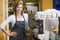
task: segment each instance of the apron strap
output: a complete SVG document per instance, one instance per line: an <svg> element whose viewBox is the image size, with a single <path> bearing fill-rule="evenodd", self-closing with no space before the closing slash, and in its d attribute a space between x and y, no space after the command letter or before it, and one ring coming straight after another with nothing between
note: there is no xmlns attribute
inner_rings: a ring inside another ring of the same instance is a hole
<svg viewBox="0 0 60 40"><path fill-rule="evenodd" d="M24 15L22 15L24 19L24 26L25 24L25 19Z"/></svg>
<svg viewBox="0 0 60 40"><path fill-rule="evenodd" d="M16 22L15 23L17 22L17 16L15 14L15 18Z"/></svg>

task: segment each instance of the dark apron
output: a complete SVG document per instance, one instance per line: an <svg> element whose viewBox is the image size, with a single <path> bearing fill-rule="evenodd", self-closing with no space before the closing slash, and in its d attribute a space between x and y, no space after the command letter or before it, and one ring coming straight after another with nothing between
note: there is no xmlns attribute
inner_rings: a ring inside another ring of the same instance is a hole
<svg viewBox="0 0 60 40"><path fill-rule="evenodd" d="M16 32L17 34L17 36L16 37L10 36L10 40L25 40L25 31L24 33L25 28L25 18L23 16L24 20L24 21L17 21L17 16L16 18L16 22L14 26L11 30L12 32Z"/></svg>

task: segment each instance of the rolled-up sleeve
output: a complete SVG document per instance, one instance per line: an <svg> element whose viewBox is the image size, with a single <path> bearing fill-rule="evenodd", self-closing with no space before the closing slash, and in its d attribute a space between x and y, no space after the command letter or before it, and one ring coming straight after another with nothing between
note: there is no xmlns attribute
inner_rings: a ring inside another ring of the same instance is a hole
<svg viewBox="0 0 60 40"><path fill-rule="evenodd" d="M11 22L11 17L13 16L9 16L0 26L0 29L4 29L6 25L10 22Z"/></svg>

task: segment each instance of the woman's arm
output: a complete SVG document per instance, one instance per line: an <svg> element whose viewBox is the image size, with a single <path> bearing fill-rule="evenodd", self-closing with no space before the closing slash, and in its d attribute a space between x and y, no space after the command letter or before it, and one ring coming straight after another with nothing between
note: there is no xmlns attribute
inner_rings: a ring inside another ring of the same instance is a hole
<svg viewBox="0 0 60 40"><path fill-rule="evenodd" d="M5 34L9 35L9 34L5 28L6 25L10 22L11 22L12 17L11 19L12 16L9 16L0 26L0 28Z"/></svg>
<svg viewBox="0 0 60 40"><path fill-rule="evenodd" d="M5 30L7 29L2 29L3 32L9 36L13 36L16 37L17 33L16 32L12 32L10 33Z"/></svg>
<svg viewBox="0 0 60 40"><path fill-rule="evenodd" d="M5 26L12 21L12 15L10 16L0 25L0 29L5 29Z"/></svg>
<svg viewBox="0 0 60 40"><path fill-rule="evenodd" d="M3 32L9 36L10 36L6 29L2 29Z"/></svg>
<svg viewBox="0 0 60 40"><path fill-rule="evenodd" d="M1 27L0 27L3 32L9 36L14 36L14 37L18 34L15 32L10 32L12 33L7 32L7 29L6 31L5 27L8 23L13 22L12 20L13 18L11 18L15 16L12 15L8 17L1 25ZM16 19L14 19L14 20L15 20Z"/></svg>
<svg viewBox="0 0 60 40"><path fill-rule="evenodd" d="M30 28L29 27L28 18L28 14L26 14L24 15L25 19L25 28L27 32Z"/></svg>

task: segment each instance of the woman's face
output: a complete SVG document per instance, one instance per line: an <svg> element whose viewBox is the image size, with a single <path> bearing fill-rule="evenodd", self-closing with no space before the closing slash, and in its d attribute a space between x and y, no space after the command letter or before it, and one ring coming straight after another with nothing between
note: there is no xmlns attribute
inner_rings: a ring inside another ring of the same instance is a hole
<svg viewBox="0 0 60 40"><path fill-rule="evenodd" d="M20 10L20 13L23 9L23 5L21 4L17 6L16 11L19 12Z"/></svg>

